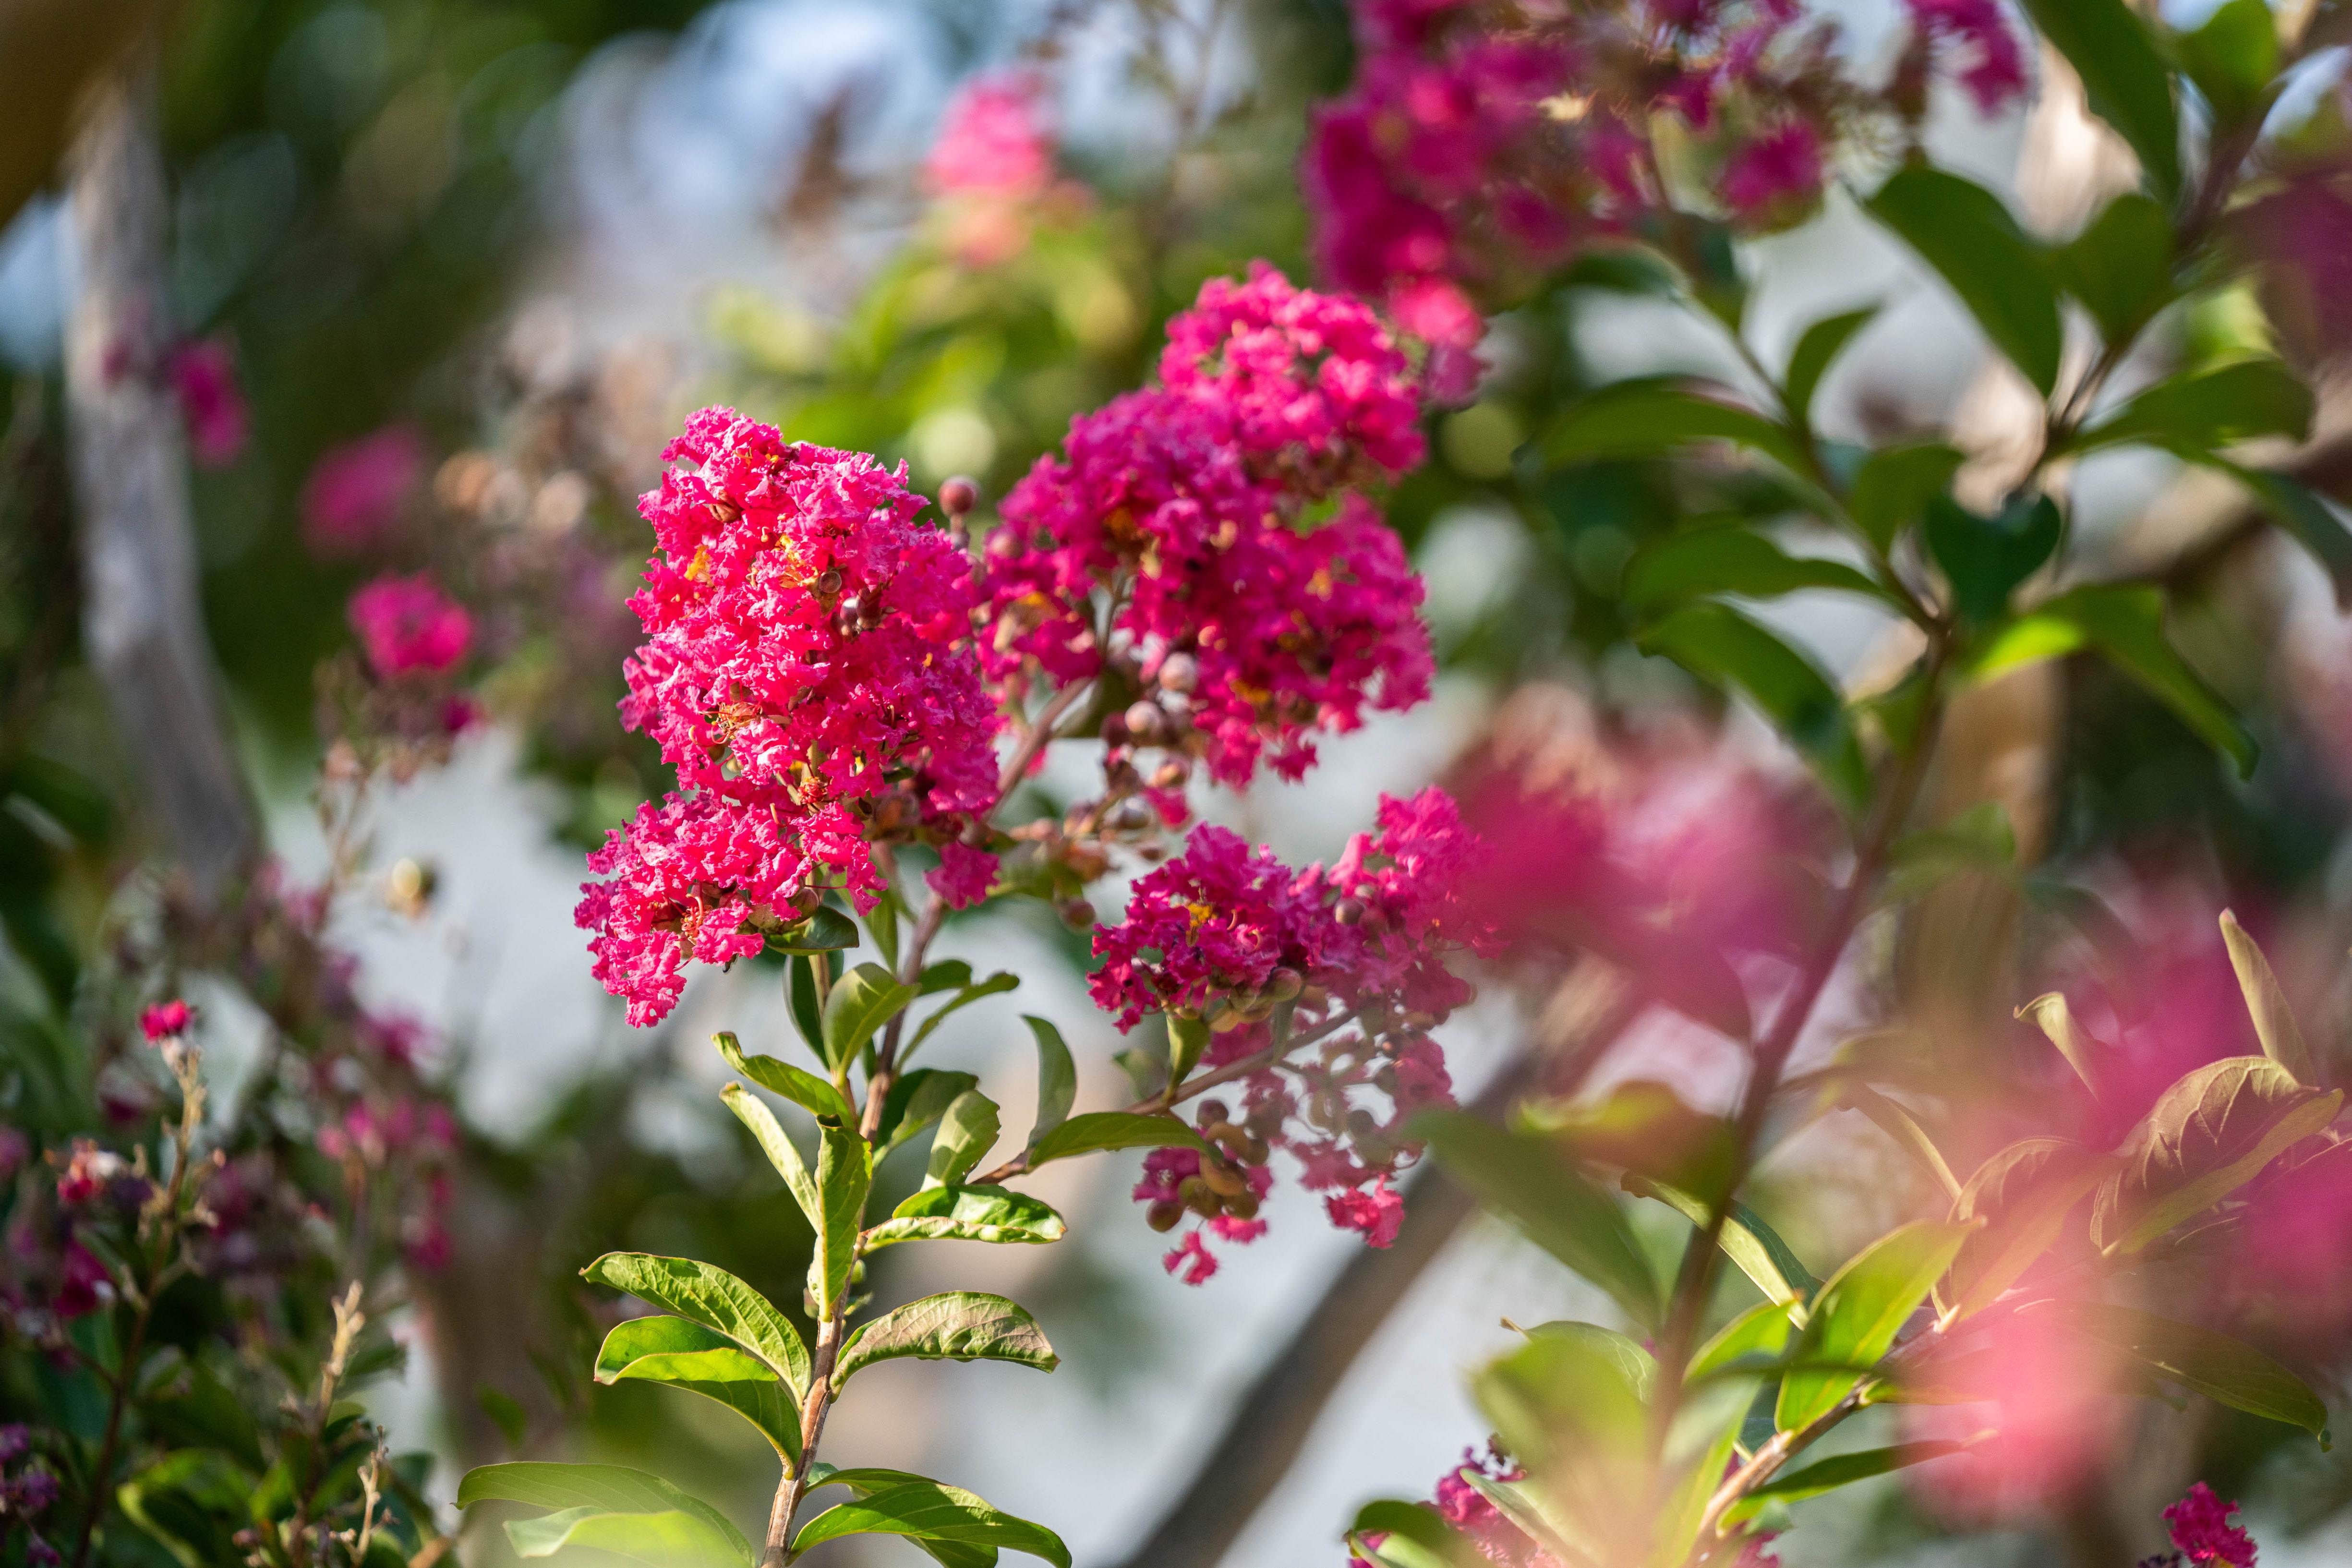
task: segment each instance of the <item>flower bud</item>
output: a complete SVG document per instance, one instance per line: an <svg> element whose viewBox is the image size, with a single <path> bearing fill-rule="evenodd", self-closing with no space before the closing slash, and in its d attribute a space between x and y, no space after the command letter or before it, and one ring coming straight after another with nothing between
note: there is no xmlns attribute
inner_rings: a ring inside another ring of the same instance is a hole
<svg viewBox="0 0 2352 1568"><path fill-rule="evenodd" d="M1187 1176L1179 1185L1179 1196L1184 1206L1193 1212L1204 1215L1213 1215L1220 1211L1216 1197L1210 1185L1202 1176Z"/></svg>
<svg viewBox="0 0 2352 1568"><path fill-rule="evenodd" d="M1221 1197L1230 1199L1248 1191L1247 1183L1239 1171L1229 1165L1204 1160L1201 1178L1210 1189Z"/></svg>
<svg viewBox="0 0 2352 1568"><path fill-rule="evenodd" d="M1171 757L1162 763L1151 776L1154 787L1165 790L1181 789L1189 781L1191 770L1188 761L1179 757Z"/></svg>
<svg viewBox="0 0 2352 1568"><path fill-rule="evenodd" d="M1270 973L1265 994L1275 1001L1285 1001L1298 995L1304 988L1304 978L1297 971L1283 965Z"/></svg>
<svg viewBox="0 0 2352 1568"><path fill-rule="evenodd" d="M1173 1228L1181 1218L1186 1209L1182 1203L1165 1199L1151 1204L1147 1212L1147 1223L1153 1231L1164 1233Z"/></svg>
<svg viewBox="0 0 2352 1568"><path fill-rule="evenodd" d="M1197 660L1189 653L1176 652L1169 655L1161 661L1157 673L1157 683L1162 690L1176 693L1191 693L1197 686L1199 675Z"/></svg>
<svg viewBox="0 0 2352 1568"><path fill-rule="evenodd" d="M837 621L841 629L845 632L856 626L862 619L865 605L863 595L852 594L842 599L837 611Z"/></svg>
<svg viewBox="0 0 2352 1568"><path fill-rule="evenodd" d="M1260 1201L1254 1192L1245 1191L1227 1198L1224 1204L1224 1213L1237 1219L1247 1220L1255 1218L1259 1211Z"/></svg>
<svg viewBox="0 0 2352 1568"><path fill-rule="evenodd" d="M1130 795L1115 804L1108 814L1107 824L1117 832L1138 832L1150 826L1156 815L1148 802Z"/></svg>
<svg viewBox="0 0 2352 1568"><path fill-rule="evenodd" d="M1160 706L1149 700L1138 700L1126 710L1123 716L1127 731L1139 745L1155 745L1165 740L1170 732L1169 716Z"/></svg>
<svg viewBox="0 0 2352 1568"><path fill-rule="evenodd" d="M823 597L833 598L841 593L844 584L843 574L838 568L828 568L817 575L814 584L816 592Z"/></svg>
<svg viewBox="0 0 2352 1568"><path fill-rule="evenodd" d="M1366 908L1361 901L1352 897L1340 899L1334 907L1333 917L1338 923L1347 926L1355 926L1365 919Z"/></svg>
<svg viewBox="0 0 2352 1568"><path fill-rule="evenodd" d="M1227 1121L1230 1117L1229 1108L1221 1099L1210 1098L1202 1101L1198 1108L1198 1122L1204 1130Z"/></svg>
<svg viewBox="0 0 2352 1568"><path fill-rule="evenodd" d="M980 492L976 481L966 476L958 475L950 478L941 484L939 493L939 503L943 512L951 518L960 519L972 510L979 501Z"/></svg>
<svg viewBox="0 0 2352 1568"><path fill-rule="evenodd" d="M1088 900L1079 898L1072 898L1061 903L1058 911L1063 922L1072 931L1087 931L1097 921L1097 911Z"/></svg>

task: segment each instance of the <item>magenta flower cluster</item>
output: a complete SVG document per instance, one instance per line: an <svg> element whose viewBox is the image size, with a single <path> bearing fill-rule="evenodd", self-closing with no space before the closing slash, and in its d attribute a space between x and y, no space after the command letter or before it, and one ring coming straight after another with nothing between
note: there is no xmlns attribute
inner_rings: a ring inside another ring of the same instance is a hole
<svg viewBox="0 0 2352 1568"><path fill-rule="evenodd" d="M348 605L348 617L371 667L379 678L388 680L413 674L436 675L446 673L464 661L473 646L475 631L472 615L445 594L428 573L410 575L386 574L372 581L355 593Z"/></svg>
<svg viewBox="0 0 2352 1568"><path fill-rule="evenodd" d="M2162 1516L2174 1546L2190 1568L2255 1568L2257 1547L2244 1528L2229 1522L2238 1510L2237 1503L2221 1501L2203 1481L2194 1483L2179 1500L2163 1510Z"/></svg>

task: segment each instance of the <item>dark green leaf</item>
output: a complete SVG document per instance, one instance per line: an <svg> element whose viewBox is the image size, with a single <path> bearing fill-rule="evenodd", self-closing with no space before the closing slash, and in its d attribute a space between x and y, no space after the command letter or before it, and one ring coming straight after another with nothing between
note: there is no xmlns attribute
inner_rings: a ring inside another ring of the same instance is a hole
<svg viewBox="0 0 2352 1568"><path fill-rule="evenodd" d="M829 1311L846 1288L856 1255L864 1207L871 1179L871 1150L855 1131L824 1127L816 1179L823 1205L816 1253L811 1263L811 1284L821 1309Z"/></svg>
<svg viewBox="0 0 2352 1568"><path fill-rule="evenodd" d="M1784 1355L1796 1327L1784 1302L1768 1300L1743 1311L1704 1344L1693 1357L1686 1378L1691 1382L1736 1371L1740 1365L1779 1362Z"/></svg>
<svg viewBox="0 0 2352 1568"><path fill-rule="evenodd" d="M1872 452L1857 470L1850 492L1848 512L1882 552L1890 550L1902 527L1919 519L1930 499L1941 494L1965 459L1960 452L1945 443L1933 441L1888 447Z"/></svg>
<svg viewBox="0 0 2352 1568"><path fill-rule="evenodd" d="M957 1098L976 1086L977 1078L970 1073L918 1068L898 1077L885 1100L885 1108L877 1127L877 1160L935 1123Z"/></svg>
<svg viewBox="0 0 2352 1568"><path fill-rule="evenodd" d="M1059 1361L1034 1318L1017 1304L997 1295L958 1290L927 1297L895 1310L862 1326L846 1342L836 1374L835 1388L860 1368L882 1360L907 1357L932 1360L1002 1360L1052 1372Z"/></svg>
<svg viewBox="0 0 2352 1568"><path fill-rule="evenodd" d="M2344 1097L2340 1091L2319 1092L2299 1084L2290 1071L2266 1057L2234 1057L2211 1062L2189 1072L2167 1089L2120 1151L2121 1167L2100 1190L2094 1213L2092 1238L2110 1254L2133 1254L2249 1182L2280 1154L2332 1122Z"/></svg>
<svg viewBox="0 0 2352 1568"><path fill-rule="evenodd" d="M1811 472L1796 438L1785 426L1752 409L1702 394L1674 378L1635 378L1603 386L1564 410L1543 438L1543 454L1555 465L1615 458L1654 457L1692 443L1720 441L1748 447L1770 458L1801 481Z"/></svg>
<svg viewBox="0 0 2352 1568"><path fill-rule="evenodd" d="M2307 385L2277 360L2251 360L2168 377L2139 392L2101 422L2078 433L2065 448L2078 454L2116 445L2138 443L2205 451L2258 437L2284 436L2301 440L2309 435L2315 403Z"/></svg>
<svg viewBox="0 0 2352 1568"><path fill-rule="evenodd" d="M2076 1332L2128 1353L2168 1379L2232 1408L2308 1430L2327 1444L2327 1414L2324 1404L2303 1381L2262 1352L2237 1340L2204 1328L2103 1302L2054 1302L2035 1303L2024 1311L2050 1314Z"/></svg>
<svg viewBox="0 0 2352 1568"><path fill-rule="evenodd" d="M997 1142L1001 1125L997 1104L975 1089L968 1089L947 1107L933 1142L927 1168L925 1186L954 1185L961 1181Z"/></svg>
<svg viewBox="0 0 2352 1568"><path fill-rule="evenodd" d="M821 1005L824 981L835 961L825 954L793 956L788 960L787 996L791 1016L805 1044L821 1062L826 1059L823 1038Z"/></svg>
<svg viewBox="0 0 2352 1568"><path fill-rule="evenodd" d="M1028 1143L1032 1147L1066 1121L1076 1097L1076 1079L1073 1058L1056 1026L1047 1019L1026 1014L1023 1016L1034 1037L1038 1055L1039 1073L1036 1116Z"/></svg>
<svg viewBox="0 0 2352 1568"><path fill-rule="evenodd" d="M679 1533L678 1539L695 1541L698 1551L706 1540L725 1544L735 1563L749 1563L751 1546L719 1511L656 1476L626 1467L525 1461L476 1468L462 1479L456 1501L460 1510L483 1500L504 1500L587 1516L675 1516L694 1521L709 1535Z"/></svg>
<svg viewBox="0 0 2352 1568"><path fill-rule="evenodd" d="M834 1084L793 1065L766 1055L746 1056L733 1032L721 1032L714 1037L714 1043L731 1068L767 1089L798 1104L820 1119L830 1119L841 1125L855 1124L858 1116L845 1094Z"/></svg>
<svg viewBox="0 0 2352 1568"><path fill-rule="evenodd" d="M1893 1471L1966 1451L1972 1444L1955 1440L1924 1440L1832 1457L1759 1486L1726 1514L1733 1524L1748 1520L1769 1504L1795 1502Z"/></svg>
<svg viewBox="0 0 2352 1568"><path fill-rule="evenodd" d="M722 1101L751 1132L775 1170L781 1175L813 1227L822 1226L824 1205L816 1180L809 1171L798 1149L776 1120L768 1106L737 1083L729 1083L719 1091Z"/></svg>
<svg viewBox="0 0 2352 1568"><path fill-rule="evenodd" d="M1176 1014L1165 1015L1169 1050L1168 1080L1171 1085L1181 1085L1198 1061L1209 1040L1212 1031L1207 1022L1200 1017Z"/></svg>
<svg viewBox="0 0 2352 1568"><path fill-rule="evenodd" d="M1049 1161L1093 1152L1180 1145L1207 1151L1209 1146L1197 1131L1172 1115L1108 1111L1087 1113L1067 1120L1030 1149L1030 1164L1033 1169Z"/></svg>
<svg viewBox="0 0 2352 1568"><path fill-rule="evenodd" d="M796 1400L806 1394L810 1367L805 1345L789 1320L756 1289L726 1271L696 1260L632 1253L608 1253L581 1271L586 1279L625 1291L719 1332L758 1358L793 1390Z"/></svg>
<svg viewBox="0 0 2352 1568"><path fill-rule="evenodd" d="M885 1246L916 1239L966 1239L994 1243L1043 1244L1059 1240L1066 1231L1061 1216L1041 1200L995 1185L926 1187L903 1202L890 1217L866 1231L863 1248L869 1252Z"/></svg>
<svg viewBox="0 0 2352 1568"><path fill-rule="evenodd" d="M959 990L971 984L972 974L970 963L961 959L950 959L933 963L925 966L918 974L918 992L919 995L929 995L942 991Z"/></svg>
<svg viewBox="0 0 2352 1568"><path fill-rule="evenodd" d="M1969 1179L1952 1210L1954 1223L1984 1222L1963 1241L1940 1291L1954 1320L1982 1310L2018 1281L2029 1268L2054 1245L2067 1218L2112 1169L2108 1157L2069 1140L2033 1137L2011 1144L1990 1156Z"/></svg>
<svg viewBox="0 0 2352 1568"><path fill-rule="evenodd" d="M788 954L805 954L843 950L857 945L858 934L856 923L847 916L827 906L820 906L812 916L771 940L771 946Z"/></svg>
<svg viewBox="0 0 2352 1568"><path fill-rule="evenodd" d="M2296 538L2330 575L2339 609L2352 609L2352 531L2347 531L2336 505L2301 483L2283 474L2245 467L2209 454L2198 454L2195 460L2239 479L2276 523Z"/></svg>
<svg viewBox="0 0 2352 1568"><path fill-rule="evenodd" d="M2047 561L2057 547L2063 530L2063 520L2055 502L2046 495L2013 500L1999 515L1988 518L1969 511L1947 496L1937 495L1927 502L1924 534L1930 551L1950 583L1956 607L1966 619L1980 624L1991 623L2005 613L2011 593Z"/></svg>
<svg viewBox="0 0 2352 1568"><path fill-rule="evenodd" d="M1840 590L1885 601L1885 592L1864 574L1843 563L1821 558L1790 556L1768 537L1741 525L1707 528L1673 535L1643 548L1627 563L1622 592L1627 606L1644 614L1705 595L1723 593L1764 599L1811 588Z"/></svg>
<svg viewBox="0 0 2352 1568"><path fill-rule="evenodd" d="M1465 1111L1433 1110L1414 1118L1408 1131L1431 1144L1447 1171L1489 1207L1511 1219L1529 1238L1613 1297L1636 1322L1654 1328L1662 1310L1657 1281L1618 1203L1559 1158L1545 1140L1507 1133Z"/></svg>
<svg viewBox="0 0 2352 1568"><path fill-rule="evenodd" d="M2125 344L2172 296L2173 227L2164 206L2137 190L2117 195L2079 236L2050 254L2058 280L2091 312L2108 344Z"/></svg>
<svg viewBox="0 0 2352 1568"><path fill-rule="evenodd" d="M1704 602L1685 606L1647 628L1638 640L1643 650L1670 658L1704 679L1735 685L1746 693L1820 773L1841 802L1856 808L1868 798L1871 777L1838 691L1812 663L1769 630L1727 606Z"/></svg>
<svg viewBox="0 0 2352 1568"><path fill-rule="evenodd" d="M1792 351L1784 379L1784 396L1790 417L1801 424L1810 424L1812 397L1824 373L1853 337L1874 319L1878 310L1876 305L1816 321L1805 330Z"/></svg>
<svg viewBox="0 0 2352 1568"><path fill-rule="evenodd" d="M1946 1271L1968 1233L1963 1227L1916 1221L1890 1232L1853 1258L1819 1289L1795 1353L1797 1364L1784 1374L1774 1416L1780 1430L1800 1430L1835 1407L1865 1374L1851 1369L1873 1366L1886 1353L1906 1320L1927 1299L1936 1280Z"/></svg>
<svg viewBox="0 0 2352 1568"><path fill-rule="evenodd" d="M2174 38L2176 56L2223 127L2238 125L2266 106L2279 62L2278 22L2266 0L2226 0L2197 29Z"/></svg>
<svg viewBox="0 0 2352 1568"><path fill-rule="evenodd" d="M886 1021L916 996L916 987L900 984L879 964L868 963L857 965L835 982L825 1002L822 1022L825 1061L836 1078Z"/></svg>
<svg viewBox="0 0 2352 1568"><path fill-rule="evenodd" d="M2169 73L2147 26L2122 0L2023 0L2038 31L2069 61L2082 80L2091 110L2114 127L2138 155L2146 176L2158 197L2169 204L2180 192L2179 137Z"/></svg>
<svg viewBox="0 0 2352 1568"><path fill-rule="evenodd" d="M594 1381L604 1385L625 1380L667 1384L703 1396L739 1413L763 1435L789 1465L797 1461L800 1447L797 1402L766 1364L716 1331L682 1317L653 1316L624 1321L606 1334L594 1366Z"/></svg>
<svg viewBox="0 0 2352 1568"><path fill-rule="evenodd" d="M999 1511L971 1492L929 1481L914 1481L831 1508L803 1525L793 1543L796 1553L820 1542L858 1533L883 1533L1000 1547L1043 1558L1059 1568L1070 1568L1070 1555L1058 1537L1044 1527Z"/></svg>
<svg viewBox="0 0 2352 1568"><path fill-rule="evenodd" d="M2232 911L2225 910L2219 919L2224 940L2264 1055L2286 1069L2298 1082L2310 1087L2320 1087L2321 1079L2317 1065L2264 953L2237 921Z"/></svg>
<svg viewBox="0 0 2352 1568"><path fill-rule="evenodd" d="M2063 340L2057 294L2039 252L1996 195L1960 176L1920 164L1909 164L1895 174L1865 205L1869 211L1916 251L1949 285L1989 338L2047 396L2055 385Z"/></svg>

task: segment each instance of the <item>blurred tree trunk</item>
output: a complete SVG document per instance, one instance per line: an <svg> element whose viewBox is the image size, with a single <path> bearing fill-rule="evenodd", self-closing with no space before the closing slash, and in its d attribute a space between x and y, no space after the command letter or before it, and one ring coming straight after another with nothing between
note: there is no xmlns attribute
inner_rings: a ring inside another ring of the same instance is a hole
<svg viewBox="0 0 2352 1568"><path fill-rule="evenodd" d="M107 689L153 808L200 894L209 901L257 852L257 818L228 741L197 596L197 569L180 419L163 366L173 341L164 296L167 193L156 132L155 64L151 46L95 91L68 154L70 220L79 281L65 348L68 432L80 547L86 650Z"/></svg>

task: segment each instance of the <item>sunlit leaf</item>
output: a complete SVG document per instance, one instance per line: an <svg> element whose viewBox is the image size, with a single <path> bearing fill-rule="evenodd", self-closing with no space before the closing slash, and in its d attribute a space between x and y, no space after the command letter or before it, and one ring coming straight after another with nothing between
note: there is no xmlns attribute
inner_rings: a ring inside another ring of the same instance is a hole
<svg viewBox="0 0 2352 1568"><path fill-rule="evenodd" d="M2291 1072L2265 1056L2218 1059L2189 1072L2167 1089L2120 1151L2120 1168L2100 1189L2093 1217L2092 1238L2111 1254L2133 1254L2244 1184L2288 1148L2328 1125L2342 1104L2342 1091L2320 1092L2299 1084Z"/></svg>
<svg viewBox="0 0 2352 1568"><path fill-rule="evenodd" d="M2037 249L1996 195L1961 176L1916 163L1899 169L1864 205L1874 216L1910 245L1959 297L1986 335L2046 395L2054 388L2063 342L2057 293Z"/></svg>
<svg viewBox="0 0 2352 1568"><path fill-rule="evenodd" d="M876 1156L877 1160L938 1121L958 1097L975 1087L978 1079L971 1073L917 1068L898 1077L885 1099L885 1107L877 1130Z"/></svg>
<svg viewBox="0 0 2352 1568"><path fill-rule="evenodd" d="M1181 1145L1207 1152L1209 1145L1195 1130L1172 1115L1108 1111L1086 1113L1066 1121L1031 1148L1028 1159L1033 1169L1049 1161L1100 1151Z"/></svg>
<svg viewBox="0 0 2352 1568"><path fill-rule="evenodd" d="M714 1036L714 1043L732 1068L767 1089L796 1103L821 1119L830 1119L842 1125L854 1124L857 1114L844 1093L834 1084L795 1066L766 1055L746 1056L733 1032L721 1032Z"/></svg>
<svg viewBox="0 0 2352 1568"><path fill-rule="evenodd" d="M1058 1029L1047 1019L1024 1014L1024 1020L1031 1030L1037 1047L1039 1073L1036 1117L1027 1143L1033 1147L1066 1121L1076 1093L1076 1075L1071 1054Z"/></svg>
<svg viewBox="0 0 2352 1568"><path fill-rule="evenodd" d="M844 1348L836 1374L836 1388L859 1368L883 1360L906 1357L965 1361L982 1359L1007 1361L1051 1372L1059 1361L1032 1315L1003 1296L960 1290L927 1297L872 1320L854 1332Z"/></svg>
<svg viewBox="0 0 2352 1568"><path fill-rule="evenodd" d="M1942 1289L1948 1310L1956 1320L1981 1310L2017 1282L2030 1267L2054 1245L2067 1218L2103 1180L2112 1167L2108 1157L2078 1143L2056 1138L2032 1138L2013 1143L1991 1154L1971 1175L1952 1209L1954 1223L1984 1222L1961 1246Z"/></svg>
<svg viewBox="0 0 2352 1568"><path fill-rule="evenodd" d="M748 1128L814 1228L822 1228L824 1206L814 1177L809 1171L798 1149L776 1120L769 1107L738 1084L730 1083L720 1090L721 1100Z"/></svg>
<svg viewBox="0 0 2352 1568"><path fill-rule="evenodd" d="M964 1239L993 1243L1044 1244L1061 1239L1066 1228L1062 1217L1043 1201L994 1185L949 1186L923 1188L898 1205L892 1217L866 1229L863 1246L867 1252L899 1242L924 1239Z"/></svg>
<svg viewBox="0 0 2352 1568"><path fill-rule="evenodd" d="M919 1479L828 1509L802 1527L793 1544L797 1553L823 1542L860 1533L882 1533L1000 1547L1043 1558L1059 1568L1070 1568L1070 1555L1058 1536L1043 1526L999 1511L971 1492Z"/></svg>
<svg viewBox="0 0 2352 1568"><path fill-rule="evenodd" d="M864 1206L872 1174L870 1148L853 1130L824 1128L816 1179L823 1205L816 1253L811 1263L811 1284L821 1310L829 1311L846 1288L856 1259Z"/></svg>
<svg viewBox="0 0 2352 1568"><path fill-rule="evenodd" d="M2305 1383L2274 1360L2251 1345L2208 1329L2124 1307L2097 1302L2037 1302L2022 1310L2053 1318L2072 1331L2126 1352L2163 1376L2228 1406L2309 1431L2326 1446L2329 1439L2326 1406Z"/></svg>
<svg viewBox="0 0 2352 1568"><path fill-rule="evenodd" d="M2264 953L2227 909L2219 918L2223 938L2263 1052L2305 1086L2317 1087L2321 1081L2317 1065Z"/></svg>
<svg viewBox="0 0 2352 1568"><path fill-rule="evenodd" d="M750 1545L719 1511L655 1475L625 1467L526 1461L476 1468L461 1479L456 1502L462 1509L485 1500L506 1500L551 1510L570 1516L562 1526L538 1531L528 1538L541 1548L526 1555L545 1555L566 1542L598 1545L667 1568L676 1558L642 1555L633 1545L684 1552L686 1561L746 1563L751 1559ZM669 1521L636 1534L614 1526L593 1529L583 1535L568 1535L584 1521L634 1519Z"/></svg>
<svg viewBox="0 0 2352 1568"><path fill-rule="evenodd" d="M728 1272L697 1260L633 1253L607 1253L581 1271L585 1279L627 1292L717 1331L757 1357L793 1390L796 1400L806 1394L810 1368L805 1344L788 1319L756 1289Z"/></svg>
<svg viewBox="0 0 2352 1568"><path fill-rule="evenodd" d="M917 995L916 987L900 984L880 964L866 963L856 966L835 982L824 1003L822 1023L824 1059L836 1078L887 1020Z"/></svg>
<svg viewBox="0 0 2352 1568"><path fill-rule="evenodd" d="M1936 1280L1945 1272L1968 1234L1964 1227L1916 1221L1894 1230L1864 1250L1833 1275L1813 1297L1811 1316L1795 1352L1796 1364L1784 1375L1774 1417L1780 1430L1800 1430L1830 1412L1858 1384L1864 1373L1849 1369L1871 1367L1885 1355L1902 1325L1927 1297Z"/></svg>
<svg viewBox="0 0 2352 1568"><path fill-rule="evenodd" d="M788 1465L797 1461L800 1450L798 1402L766 1364L725 1336L682 1317L651 1316L623 1321L605 1336L594 1364L597 1384L640 1381L669 1384L719 1403L743 1416L770 1441Z"/></svg>

